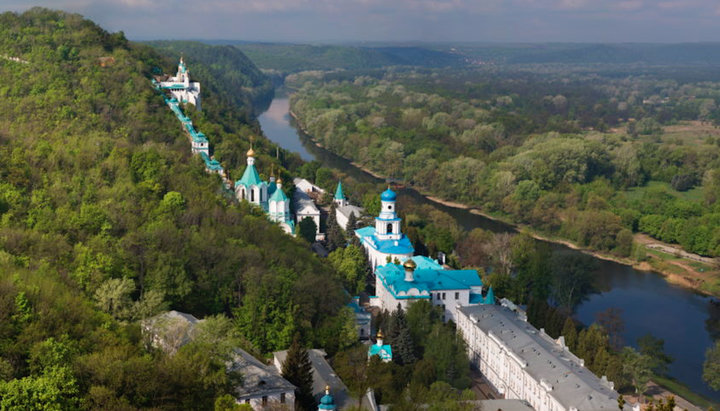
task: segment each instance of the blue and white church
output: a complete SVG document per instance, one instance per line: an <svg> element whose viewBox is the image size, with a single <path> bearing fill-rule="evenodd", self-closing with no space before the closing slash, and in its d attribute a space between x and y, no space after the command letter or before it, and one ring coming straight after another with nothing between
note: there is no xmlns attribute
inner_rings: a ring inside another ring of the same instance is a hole
<svg viewBox="0 0 720 411"><path fill-rule="evenodd" d="M401 221L396 212L396 193L389 188L381 194L381 210L379 216L375 218L375 225L366 227L356 230L355 233L367 251L370 264L375 272L378 266L384 265L395 260L404 261L413 256L414 248L410 241L401 231Z"/></svg>
<svg viewBox="0 0 720 411"><path fill-rule="evenodd" d="M261 207L268 216L270 220L278 224L287 233L291 235L295 235L295 224L290 212L290 203L289 199L282 189L282 179L275 180L272 175L269 182L262 181L255 166L255 151L251 148L247 153L247 165L241 178L235 182L234 187L235 195L238 201L247 201Z"/></svg>
<svg viewBox="0 0 720 411"><path fill-rule="evenodd" d="M194 105L197 110L201 110L200 86L200 82L191 82L189 71L182 57L180 59L177 72L175 77L170 77L158 84L161 89L169 91L176 100L181 103L189 103Z"/></svg>

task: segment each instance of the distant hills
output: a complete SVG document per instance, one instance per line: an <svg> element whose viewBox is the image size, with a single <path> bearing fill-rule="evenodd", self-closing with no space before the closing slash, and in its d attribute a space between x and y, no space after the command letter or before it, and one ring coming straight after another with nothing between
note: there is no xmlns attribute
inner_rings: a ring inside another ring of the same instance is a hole
<svg viewBox="0 0 720 411"><path fill-rule="evenodd" d="M367 69L391 66L454 67L466 65L465 56L445 50L438 50L427 47L413 46L387 46L369 47L338 45L305 45L266 43L248 44L244 43L233 44L244 53L259 67L263 69L271 69L286 73L308 70L328 70L340 68L347 69Z"/></svg>
<svg viewBox="0 0 720 411"><path fill-rule="evenodd" d="M576 64L592 64L596 63L617 64L678 65L713 65L720 64L720 43L647 44L643 43L599 44L555 43L545 44L467 44L453 47L457 52L476 62L482 61L486 62L511 64L553 63Z"/></svg>
<svg viewBox="0 0 720 411"><path fill-rule="evenodd" d="M320 70L343 69L354 70L379 68L391 66L412 66L428 68L459 67L491 64L510 65L533 64L622 64L659 66L705 66L720 65L720 43L690 43L668 44L630 43L602 44L574 43L386 43L339 45L317 45L278 43L254 43L218 40L205 42L209 44L231 45L242 51L260 68L285 74L308 70Z"/></svg>

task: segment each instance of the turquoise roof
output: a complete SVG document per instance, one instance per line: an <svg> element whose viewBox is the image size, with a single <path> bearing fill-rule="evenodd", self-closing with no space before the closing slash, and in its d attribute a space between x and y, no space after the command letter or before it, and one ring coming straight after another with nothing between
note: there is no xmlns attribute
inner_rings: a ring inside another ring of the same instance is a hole
<svg viewBox="0 0 720 411"><path fill-rule="evenodd" d="M378 278L389 292L397 299L404 299L431 298L430 293L434 291L447 290L457 290L470 289L473 287L482 287L482 280L476 270L415 269L414 274L414 282L405 281L405 270L401 265L390 263L383 266L378 267L376 274ZM415 295L406 295L411 289L416 289L418 293L412 293Z"/></svg>
<svg viewBox="0 0 720 411"><path fill-rule="evenodd" d="M371 247L385 254L411 254L414 252L414 248L408 238L402 233L400 240L381 240L376 237L375 232L375 228L371 226L368 226L355 231L358 236L360 236L361 240L366 243Z"/></svg>
<svg viewBox="0 0 720 411"><path fill-rule="evenodd" d="M394 192L389 188L388 189L384 191L381 195L381 200L384 201L395 201L396 199L396 193Z"/></svg>
<svg viewBox="0 0 720 411"><path fill-rule="evenodd" d="M285 194L282 189L276 189L273 194L269 199L269 201L273 201L277 202L282 201L288 201L288 197Z"/></svg>
<svg viewBox="0 0 720 411"><path fill-rule="evenodd" d="M236 181L235 186L242 185L249 187L253 185L258 186L265 183L261 180L257 171L254 165L248 165L245 170L243 175L240 180Z"/></svg>
<svg viewBox="0 0 720 411"><path fill-rule="evenodd" d="M208 156L206 152L202 151L200 154L205 163L206 168L211 171L218 171L222 170L222 167L220 163L216 160L212 159Z"/></svg>
<svg viewBox="0 0 720 411"><path fill-rule="evenodd" d="M272 181L268 184L267 192L269 197L272 197L277 188L276 182Z"/></svg>
<svg viewBox="0 0 720 411"><path fill-rule="evenodd" d="M390 345L385 345L379 346L376 344L370 345L370 347L368 352L369 356L378 355L381 359L386 360L392 360L392 349Z"/></svg>
<svg viewBox="0 0 720 411"><path fill-rule="evenodd" d="M416 269L425 269L444 270L444 267L435 260L431 258L424 256L414 256L410 258L416 263Z"/></svg>
<svg viewBox="0 0 720 411"><path fill-rule="evenodd" d="M469 304L483 304L484 302L484 300L482 294L478 294L472 293L469 296Z"/></svg>
<svg viewBox="0 0 720 411"><path fill-rule="evenodd" d="M335 194L334 199L338 200L342 200L345 198L343 192L341 182L339 181L337 186Z"/></svg>
<svg viewBox="0 0 720 411"><path fill-rule="evenodd" d="M493 291L492 286L490 286L486 295L484 302L486 304L495 304L494 292Z"/></svg>
<svg viewBox="0 0 720 411"><path fill-rule="evenodd" d="M318 408L320 410L335 410L335 407L334 400L333 396L328 393L326 395L321 398L320 404Z"/></svg>

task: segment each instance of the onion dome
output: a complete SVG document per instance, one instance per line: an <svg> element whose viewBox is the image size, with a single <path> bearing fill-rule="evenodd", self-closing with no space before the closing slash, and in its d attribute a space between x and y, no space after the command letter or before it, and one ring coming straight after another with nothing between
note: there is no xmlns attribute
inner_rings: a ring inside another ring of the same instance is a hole
<svg viewBox="0 0 720 411"><path fill-rule="evenodd" d="M388 189L384 191L381 195L381 200L384 201L395 201L396 199L396 193L394 192L389 188Z"/></svg>
<svg viewBox="0 0 720 411"><path fill-rule="evenodd" d="M376 337L376 338L381 339L385 338L384 337L381 330L378 330Z"/></svg>
<svg viewBox="0 0 720 411"><path fill-rule="evenodd" d="M333 396L329 394L330 387L326 385L325 389L326 395L321 398L319 407L317 408L320 410L333 410L337 409L335 407L334 400Z"/></svg>
<svg viewBox="0 0 720 411"><path fill-rule="evenodd" d="M414 271L417 267L417 264L410 258L403 263L403 266L405 269Z"/></svg>
<svg viewBox="0 0 720 411"><path fill-rule="evenodd" d="M255 153L253 149L251 147L247 152L247 156L250 157L254 157L255 155Z"/></svg>

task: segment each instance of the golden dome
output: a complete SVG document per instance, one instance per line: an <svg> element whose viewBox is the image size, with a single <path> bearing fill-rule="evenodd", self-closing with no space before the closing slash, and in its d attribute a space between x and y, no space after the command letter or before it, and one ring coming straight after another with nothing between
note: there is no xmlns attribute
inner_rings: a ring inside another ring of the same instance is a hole
<svg viewBox="0 0 720 411"><path fill-rule="evenodd" d="M417 264L410 258L403 263L403 267L406 269L410 270L414 270L417 268Z"/></svg>
<svg viewBox="0 0 720 411"><path fill-rule="evenodd" d="M381 339L383 338L383 335L381 330L378 330L376 337L376 338Z"/></svg>
<svg viewBox="0 0 720 411"><path fill-rule="evenodd" d="M254 150L251 147L247 152L247 156L249 157L253 157L255 154Z"/></svg>
<svg viewBox="0 0 720 411"><path fill-rule="evenodd" d="M279 176L276 182L276 184L282 184L282 180Z"/></svg>

